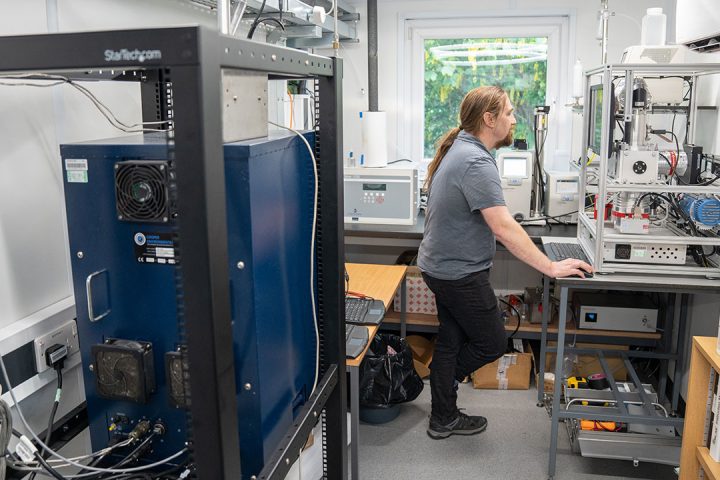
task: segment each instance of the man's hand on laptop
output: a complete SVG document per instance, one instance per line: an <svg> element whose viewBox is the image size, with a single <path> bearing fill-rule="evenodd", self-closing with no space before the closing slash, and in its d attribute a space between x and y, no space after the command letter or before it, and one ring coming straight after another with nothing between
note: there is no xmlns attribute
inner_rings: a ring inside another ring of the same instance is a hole
<svg viewBox="0 0 720 480"><path fill-rule="evenodd" d="M550 276L553 278L558 278L571 276L575 275L584 278L586 277L585 273L593 273L593 269L592 266L581 260L569 258L558 262L552 262L551 267Z"/></svg>

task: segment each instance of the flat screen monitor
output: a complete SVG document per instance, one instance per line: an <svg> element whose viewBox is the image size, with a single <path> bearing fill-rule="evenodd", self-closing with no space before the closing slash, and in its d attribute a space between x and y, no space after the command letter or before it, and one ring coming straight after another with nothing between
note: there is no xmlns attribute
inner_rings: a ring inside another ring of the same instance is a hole
<svg viewBox="0 0 720 480"><path fill-rule="evenodd" d="M527 169L527 157L520 157L504 156L502 170L503 168L503 176L507 178L510 177L517 178L519 177L524 178L528 178Z"/></svg>
<svg viewBox="0 0 720 480"><path fill-rule="evenodd" d="M604 92L602 84L591 86L587 113L590 117L588 137L588 146L595 154L600 155L601 151L602 137L602 129L605 121L607 121L609 130L608 153L612 150L613 137L614 131L614 99L611 92L610 118L603 120L602 113L602 107Z"/></svg>

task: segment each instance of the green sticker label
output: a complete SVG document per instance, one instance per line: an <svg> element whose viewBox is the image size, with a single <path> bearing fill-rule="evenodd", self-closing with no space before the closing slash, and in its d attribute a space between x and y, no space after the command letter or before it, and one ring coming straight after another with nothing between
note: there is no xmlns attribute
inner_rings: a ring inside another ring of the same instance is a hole
<svg viewBox="0 0 720 480"><path fill-rule="evenodd" d="M88 171L74 171L70 170L66 172L67 178L67 183L88 183Z"/></svg>

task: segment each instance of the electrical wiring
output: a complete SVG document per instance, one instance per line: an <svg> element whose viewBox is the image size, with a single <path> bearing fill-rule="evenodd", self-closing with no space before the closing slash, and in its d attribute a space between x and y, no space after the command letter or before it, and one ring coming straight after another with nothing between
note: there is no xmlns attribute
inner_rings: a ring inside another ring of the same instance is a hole
<svg viewBox="0 0 720 480"><path fill-rule="evenodd" d="M285 27L281 20L277 19L273 17L262 17L266 4L266 0L263 0L255 19L251 25L247 35L247 39L252 39L256 30L259 25L267 22L271 22L276 23L284 32ZM283 6L279 4L280 15L282 15Z"/></svg>
<svg viewBox="0 0 720 480"><path fill-rule="evenodd" d="M312 111L315 111L316 107L315 109L316 104L315 95L311 90L306 87L305 86L304 90L306 93L310 95L310 100L312 103L311 107ZM313 123L311 128L315 130L315 122L316 118L313 114L312 121Z"/></svg>
<svg viewBox="0 0 720 480"><path fill-rule="evenodd" d="M329 16L333 15L337 9L337 0L333 0L332 2L332 6L331 10L326 14Z"/></svg>
<svg viewBox="0 0 720 480"><path fill-rule="evenodd" d="M569 217L574 214L579 212L576 210L574 211L568 212L564 214L551 216L546 216L534 218L531 220L555 220L556 224L565 225L569 225L571 224L565 221L559 220L565 217ZM549 222L548 225L552 225Z"/></svg>
<svg viewBox="0 0 720 480"><path fill-rule="evenodd" d="M118 119L107 106L98 99L90 90L71 79L60 75L52 75L41 73L27 73L27 74L7 76L0 76L0 86L21 86L45 88L66 84L74 88L91 101L96 108L106 119L113 127L124 132L129 133L160 132L167 132L167 130L159 129L138 128L147 125L160 125L172 123L169 121L145 122L130 124L126 124ZM7 82L3 82L2 79L9 80L46 80L50 83Z"/></svg>
<svg viewBox="0 0 720 480"><path fill-rule="evenodd" d="M247 36L248 39L252 39L252 37L264 11L265 6L267 0L263 0L255 19L251 25L250 29Z"/></svg>
<svg viewBox="0 0 720 480"><path fill-rule="evenodd" d="M57 388L55 397L49 418L48 425L46 432L45 443L49 445L52 435L54 421L60 401L63 386L62 363L55 366L55 369L57 377ZM34 480L37 473L33 473L28 480ZM44 459L40 463L45 467Z"/></svg>
<svg viewBox="0 0 720 480"><path fill-rule="evenodd" d="M267 17L260 19L251 29L249 33L250 36L247 38L251 38L254 34L256 29L259 25L264 24L268 22L272 22L277 24L279 28L281 28L284 32L285 28L285 27L283 23L279 20L275 18L271 17Z"/></svg>
<svg viewBox="0 0 720 480"><path fill-rule="evenodd" d="M67 477L65 477L58 472L46 462L46 461L38 451L35 452L35 457L40 464L41 464L45 471L47 471L50 475L58 480L67 480ZM33 473L32 475L33 479L36 474L37 473Z"/></svg>
<svg viewBox="0 0 720 480"><path fill-rule="evenodd" d="M501 298L498 298L498 300L509 307L513 310L517 317L517 323L515 328L511 335L509 337L511 340L516 335L519 330L519 329L521 322L521 316L519 312L516 307L508 302Z"/></svg>
<svg viewBox="0 0 720 480"><path fill-rule="evenodd" d="M90 454L67 458L70 460L79 461L97 458L105 456L109 453L118 448L129 445L133 441L129 440L124 441L112 446ZM31 470L38 470L37 462L14 462L14 468L24 466ZM49 459L47 462L56 468L60 468L73 466L70 464L57 459Z"/></svg>
<svg viewBox="0 0 720 480"><path fill-rule="evenodd" d="M701 186L706 186L714 184L714 182L720 179L720 173L710 180L697 184Z"/></svg>
<svg viewBox="0 0 720 480"><path fill-rule="evenodd" d="M542 153L545 143L547 139L547 135L545 135L542 143L538 148L537 141L537 137L535 140L534 151L535 149L535 163L539 173L537 176L537 184L540 188L538 195L540 196L540 205L544 204L545 200L544 197L545 185L545 181L543 177L539 159ZM537 116L534 119L534 127L533 131L537 132L538 125L537 124Z"/></svg>
<svg viewBox="0 0 720 480"><path fill-rule="evenodd" d="M30 426L21 408L8 374L6 366L2 355L0 355L0 369L2 372L2 377L15 406L17 414L25 428L38 445L55 458L62 460L74 466L95 472L108 473L131 473L145 471L168 463L188 452L188 448L184 448L172 455L159 461L138 467L118 469L99 468L81 464L63 456L52 449L41 440ZM81 475L67 476L66 479L79 478L83 478L94 474L90 473Z"/></svg>
<svg viewBox="0 0 720 480"><path fill-rule="evenodd" d="M0 399L0 452L3 452L7 451L12 434L12 414L9 407L5 401ZM5 480L7 468L7 460L4 454L0 458L0 480Z"/></svg>
<svg viewBox="0 0 720 480"><path fill-rule="evenodd" d="M269 121L268 123L275 126L292 132L300 138L305 145L310 155L312 162L314 178L313 223L312 221L311 236L310 273L310 298L316 338L316 357L315 376L311 395L315 392L319 379L320 345L320 341L314 289L315 279L315 240L317 225L318 195L319 183L317 162L312 148L306 138L297 130Z"/></svg>

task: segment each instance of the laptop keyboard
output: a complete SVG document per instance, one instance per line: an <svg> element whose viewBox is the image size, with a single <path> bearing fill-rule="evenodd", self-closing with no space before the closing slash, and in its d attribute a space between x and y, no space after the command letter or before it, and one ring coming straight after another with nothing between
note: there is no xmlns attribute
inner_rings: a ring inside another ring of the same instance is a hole
<svg viewBox="0 0 720 480"><path fill-rule="evenodd" d="M552 257L551 259L555 261L561 261L570 258L579 259L589 264L587 257L579 244L567 243L549 243L544 245L548 255Z"/></svg>

